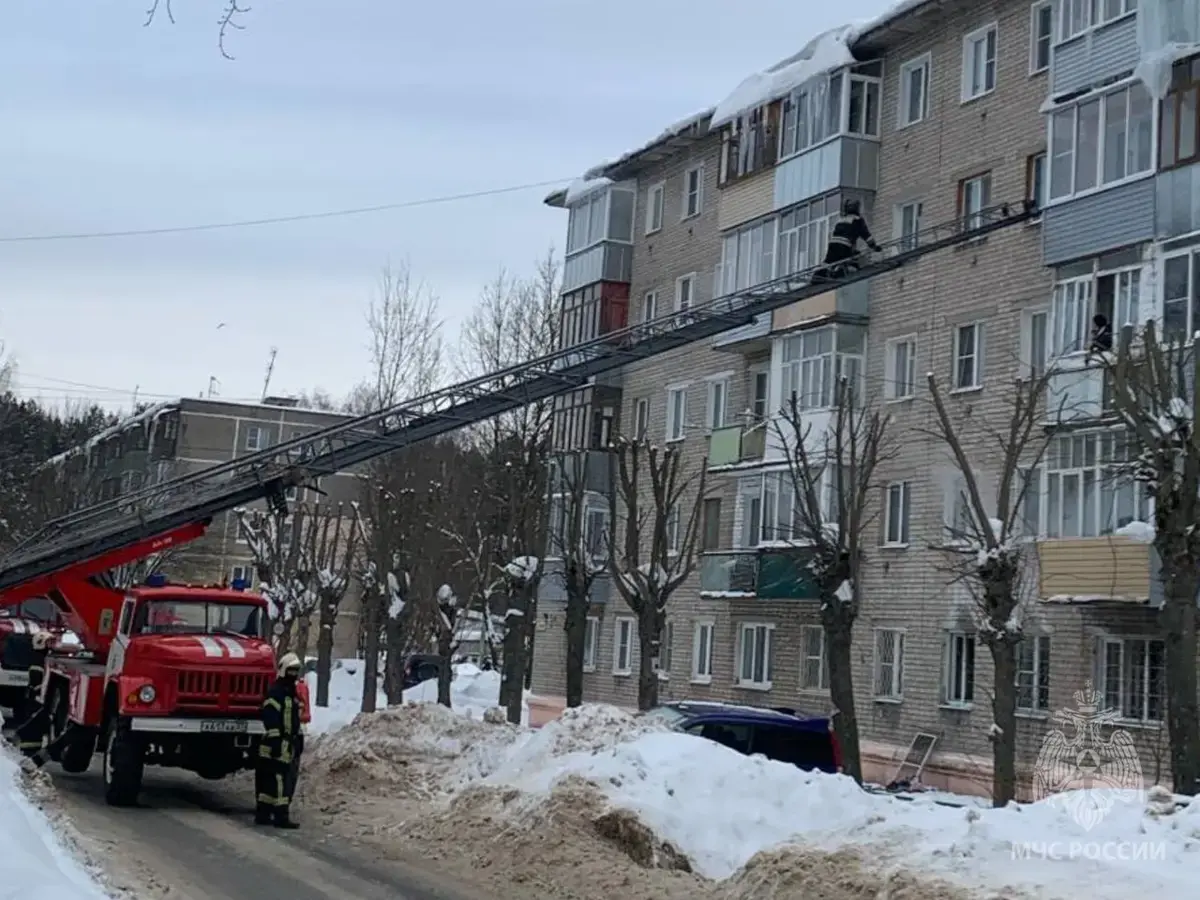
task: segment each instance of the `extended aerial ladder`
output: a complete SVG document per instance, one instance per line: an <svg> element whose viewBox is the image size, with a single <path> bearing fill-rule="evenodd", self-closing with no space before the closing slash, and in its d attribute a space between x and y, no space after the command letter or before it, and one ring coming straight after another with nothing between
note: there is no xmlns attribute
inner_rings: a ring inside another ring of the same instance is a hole
<svg viewBox="0 0 1200 900"><path fill-rule="evenodd" d="M54 520L28 538L0 563L0 604L47 593L65 569L77 580L201 536L215 515L263 498L282 508L286 489L346 470L387 453L581 387L596 376L753 323L758 316L811 297L898 270L918 259L1030 220L1040 212L1030 200L1016 206L1000 205L926 229L884 246L882 253L864 259L860 268L832 274L821 265L675 313L606 333L592 340L322 429L237 459L132 492Z"/></svg>

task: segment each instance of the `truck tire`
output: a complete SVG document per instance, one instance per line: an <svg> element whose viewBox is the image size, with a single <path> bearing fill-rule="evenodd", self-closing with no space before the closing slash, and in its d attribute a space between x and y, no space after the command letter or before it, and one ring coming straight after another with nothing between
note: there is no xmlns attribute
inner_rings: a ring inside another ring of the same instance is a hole
<svg viewBox="0 0 1200 900"><path fill-rule="evenodd" d="M56 684L50 690L48 700L49 716L48 739L50 746L54 747L56 740L68 726L67 715L67 697L63 686ZM64 750L56 747L49 752L50 760L62 763Z"/></svg>
<svg viewBox="0 0 1200 900"><path fill-rule="evenodd" d="M80 774L86 772L90 767L92 760L97 748L98 735L95 729L76 726L74 739L66 744L59 755L59 761L63 770L70 774Z"/></svg>
<svg viewBox="0 0 1200 900"><path fill-rule="evenodd" d="M128 718L119 717L110 723L103 760L103 776L106 802L110 805L119 807L136 806L143 780L145 750L137 736L130 730Z"/></svg>

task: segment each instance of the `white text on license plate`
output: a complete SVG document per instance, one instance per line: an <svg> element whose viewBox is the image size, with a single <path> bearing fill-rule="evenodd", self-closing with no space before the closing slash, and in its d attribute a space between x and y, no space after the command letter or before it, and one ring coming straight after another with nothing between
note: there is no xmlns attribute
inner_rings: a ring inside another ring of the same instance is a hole
<svg viewBox="0 0 1200 900"><path fill-rule="evenodd" d="M200 722L200 731L204 733L246 733L248 730L248 720L205 720Z"/></svg>

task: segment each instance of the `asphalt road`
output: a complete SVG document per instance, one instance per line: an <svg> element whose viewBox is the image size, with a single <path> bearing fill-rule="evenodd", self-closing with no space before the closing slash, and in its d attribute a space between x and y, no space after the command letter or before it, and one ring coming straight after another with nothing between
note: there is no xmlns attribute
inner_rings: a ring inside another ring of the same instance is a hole
<svg viewBox="0 0 1200 900"><path fill-rule="evenodd" d="M179 900L412 900L493 900L477 890L455 885L414 861L411 865L379 861L341 840L326 836L316 824L297 831L283 832L254 826L252 800L233 796L228 788L173 772L148 769L140 809L117 809L104 804L98 757L89 774L69 776L52 763L47 767L58 790L65 810L96 851L113 861L117 881L128 880L140 900L149 885L154 895Z"/></svg>

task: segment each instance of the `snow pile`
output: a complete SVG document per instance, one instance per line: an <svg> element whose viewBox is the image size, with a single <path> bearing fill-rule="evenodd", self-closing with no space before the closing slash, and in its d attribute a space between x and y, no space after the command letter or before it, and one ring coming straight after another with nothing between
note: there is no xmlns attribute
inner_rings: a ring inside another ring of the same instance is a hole
<svg viewBox="0 0 1200 900"><path fill-rule="evenodd" d="M481 720L488 710L497 707L502 676L496 670L485 671L470 663L462 663L453 667L454 675L451 685L451 703L454 712L467 718ZM405 702L432 704L437 704L437 681L433 679L421 683L403 693ZM522 723L528 723L528 692L526 692L522 712Z"/></svg>
<svg viewBox="0 0 1200 900"><path fill-rule="evenodd" d="M18 784L21 774L11 751L0 748L0 847L4 847L3 862L4 883L0 895L6 898L37 898L41 900L106 900L109 896L63 846L47 818L31 804Z"/></svg>
<svg viewBox="0 0 1200 900"><path fill-rule="evenodd" d="M1155 541L1156 533L1154 526L1146 522L1134 520L1116 529L1114 535L1128 538L1136 542L1151 544Z"/></svg>
<svg viewBox="0 0 1200 900"><path fill-rule="evenodd" d="M311 672L306 675L306 683L314 705L311 710L312 720L309 725L309 734L317 735L338 730L351 722L361 710L365 662L359 659L342 659L333 661L330 674L329 691L329 705L325 707L316 706L317 690L317 672ZM376 709L383 709L387 704L387 699L381 688L377 686L376 697Z"/></svg>
<svg viewBox="0 0 1200 900"><path fill-rule="evenodd" d="M750 76L735 88L733 92L716 105L709 127L715 128L730 122L743 113L785 96L815 77L854 63L855 59L848 44L855 32L855 26L844 25L819 34L798 53L764 71Z"/></svg>
<svg viewBox="0 0 1200 900"><path fill-rule="evenodd" d="M981 889L1017 888L1045 898L1125 898L1157 891L1172 896L1189 895L1200 872L1200 802L1175 813L1166 812L1173 804L1156 803L1149 813L1142 803L1116 801L1096 825L1086 829L1069 794L1032 804L1001 809L957 808L863 792L847 777L805 772L786 764L742 755L721 745L679 733L650 733L619 743L607 750L584 750L562 756L533 756L525 769L511 764L532 742L515 745L508 762L486 781L547 798L555 788L581 778L596 786L616 808L630 810L659 837L686 852L698 873L717 879L730 878L761 852L797 841L804 851L861 849L874 865L891 866Z"/></svg>

